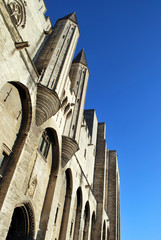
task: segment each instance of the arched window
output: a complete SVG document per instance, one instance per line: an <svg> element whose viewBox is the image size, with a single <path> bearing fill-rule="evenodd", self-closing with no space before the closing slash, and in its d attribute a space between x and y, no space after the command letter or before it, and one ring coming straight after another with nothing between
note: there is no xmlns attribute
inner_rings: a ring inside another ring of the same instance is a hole
<svg viewBox="0 0 161 240"><path fill-rule="evenodd" d="M90 215L90 209L89 202L87 202L85 206L84 215L84 225L83 236L83 240L87 240L88 239L89 229Z"/></svg>
<svg viewBox="0 0 161 240"><path fill-rule="evenodd" d="M62 219L60 231L59 240L65 239L66 237L67 232L68 228L68 220L70 209L71 203L71 199L73 187L73 182L71 169L67 169L65 173L66 175L66 192L64 206ZM71 228L70 226L71 234L72 236L73 229L73 225L71 222Z"/></svg>

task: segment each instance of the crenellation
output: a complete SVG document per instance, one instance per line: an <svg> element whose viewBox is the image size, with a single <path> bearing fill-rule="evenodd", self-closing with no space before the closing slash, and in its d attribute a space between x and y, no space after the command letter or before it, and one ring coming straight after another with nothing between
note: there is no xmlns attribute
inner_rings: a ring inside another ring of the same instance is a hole
<svg viewBox="0 0 161 240"><path fill-rule="evenodd" d="M0 11L1 36L0 47L1 51L0 62L0 111L1 115L0 124L0 240L20 239L44 240L55 239L59 240L98 239L120 240L120 178L116 151L108 151L105 136L105 123L99 123L94 109L84 110L89 71L84 49L73 59L77 43L80 33L75 12L57 20L56 25L52 27L50 20L44 16L46 9L44 1L4 0L0 2L1 13ZM16 19L16 15L11 16L14 12L14 3L17 7L22 6L21 18Z"/></svg>

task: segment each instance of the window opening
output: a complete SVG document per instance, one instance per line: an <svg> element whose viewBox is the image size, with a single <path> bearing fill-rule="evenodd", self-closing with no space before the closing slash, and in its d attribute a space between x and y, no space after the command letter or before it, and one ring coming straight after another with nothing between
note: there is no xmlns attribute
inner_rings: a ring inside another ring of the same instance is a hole
<svg viewBox="0 0 161 240"><path fill-rule="evenodd" d="M71 237L72 236L73 224L73 220L71 223L70 236Z"/></svg>
<svg viewBox="0 0 161 240"><path fill-rule="evenodd" d="M4 173L6 165L7 165L8 159L8 155L3 151L1 156L0 159L0 178L3 178Z"/></svg>
<svg viewBox="0 0 161 240"><path fill-rule="evenodd" d="M49 138L46 132L44 132L41 138L40 143L38 149L42 155L43 155L46 159L49 151L50 143L50 142Z"/></svg>
<svg viewBox="0 0 161 240"><path fill-rule="evenodd" d="M56 224L57 220L58 213L59 209L59 207L57 207L56 211L54 224Z"/></svg>
<svg viewBox="0 0 161 240"><path fill-rule="evenodd" d="M84 158L86 158L86 148L84 151Z"/></svg>
<svg viewBox="0 0 161 240"><path fill-rule="evenodd" d="M10 153L11 153L11 150L7 147L8 146L3 143L3 151L1 156L0 157L0 179L4 177L5 169L7 165Z"/></svg>
<svg viewBox="0 0 161 240"><path fill-rule="evenodd" d="M51 89L53 87L55 80L54 78L51 85Z"/></svg>

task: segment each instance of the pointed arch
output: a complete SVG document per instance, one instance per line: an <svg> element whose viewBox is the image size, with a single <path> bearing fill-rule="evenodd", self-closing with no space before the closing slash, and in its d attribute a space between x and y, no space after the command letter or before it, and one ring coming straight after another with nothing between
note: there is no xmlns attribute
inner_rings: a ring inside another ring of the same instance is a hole
<svg viewBox="0 0 161 240"><path fill-rule="evenodd" d="M104 219L103 228L103 240L106 240L106 224Z"/></svg>
<svg viewBox="0 0 161 240"><path fill-rule="evenodd" d="M11 146L10 153L7 158L7 163L5 167L5 172L3 173L5 176L5 192L3 186L4 180L3 176L0 181L0 197L1 195L0 202L0 209L2 206L3 202L11 181L18 161L21 153L28 133L31 125L32 111L31 100L29 92L27 88L22 84L18 82L10 82L5 84L2 88L8 83L11 87L12 85L11 90L13 88L17 89L18 95L18 97L21 103L21 119L20 126L14 139L13 145ZM10 97L11 91L6 92L6 97L3 101L6 103ZM10 124L12 125L12 120Z"/></svg>
<svg viewBox="0 0 161 240"><path fill-rule="evenodd" d="M13 213L9 230L7 235L6 240L12 240L23 239L25 240L32 239L30 240L34 239L35 229L35 221L34 212L32 206L29 202L25 202L25 203L20 204L17 206L15 208L13 212Z"/></svg>
<svg viewBox="0 0 161 240"><path fill-rule="evenodd" d="M77 190L76 195L76 199L77 203L76 212L75 222L74 233L73 240L77 240L79 239L79 235L80 225L81 219L82 205L83 199L82 190L80 186Z"/></svg>
<svg viewBox="0 0 161 240"><path fill-rule="evenodd" d="M107 230L107 240L111 239L110 238L110 229L108 225Z"/></svg>
<svg viewBox="0 0 161 240"><path fill-rule="evenodd" d="M89 230L90 216L90 206L88 200L85 206L84 215L84 225L83 236L83 240L88 240Z"/></svg>
<svg viewBox="0 0 161 240"><path fill-rule="evenodd" d="M90 239L93 240L95 236L95 226L96 218L95 213L94 211L92 215L91 226L91 235Z"/></svg>
<svg viewBox="0 0 161 240"><path fill-rule="evenodd" d="M64 206L62 219L61 224L60 232L59 236L59 240L65 239L67 231L68 224L69 212L70 212L71 200L73 188L73 179L71 169L68 168L65 172L66 178L66 193Z"/></svg>
<svg viewBox="0 0 161 240"><path fill-rule="evenodd" d="M40 223L39 227L40 229L38 233L38 237L40 240L45 238L45 236L47 229L49 218L50 213L54 195L56 182L57 180L57 176L59 168L60 161L59 150L59 145L58 138L57 134L55 130L51 128L46 128L45 131L49 137L52 150L52 160L51 169L48 182L46 193L42 210L41 215Z"/></svg>

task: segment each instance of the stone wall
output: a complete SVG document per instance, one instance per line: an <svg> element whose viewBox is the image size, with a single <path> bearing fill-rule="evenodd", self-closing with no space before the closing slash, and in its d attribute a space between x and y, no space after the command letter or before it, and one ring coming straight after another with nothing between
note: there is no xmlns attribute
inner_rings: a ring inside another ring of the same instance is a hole
<svg viewBox="0 0 161 240"><path fill-rule="evenodd" d="M73 58L79 34L79 29L75 13L70 14L58 20L53 29L49 18L44 18L45 6L43 0L37 1L9 0L1 0L0 5L0 48L1 52L0 59L0 109L1 113L0 128L0 240L23 239L47 240L51 239L67 240L108 239L115 240L114 235L120 240L120 194L118 165L116 159L116 152L106 150L105 131L105 124L99 123L94 110L84 110L88 78L89 73L84 51L83 49L74 60ZM21 18L17 18L14 7L21 7Z"/></svg>

